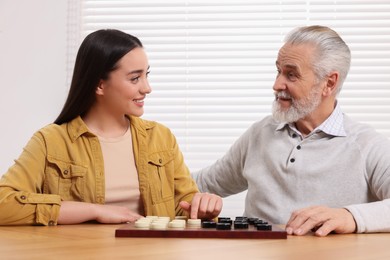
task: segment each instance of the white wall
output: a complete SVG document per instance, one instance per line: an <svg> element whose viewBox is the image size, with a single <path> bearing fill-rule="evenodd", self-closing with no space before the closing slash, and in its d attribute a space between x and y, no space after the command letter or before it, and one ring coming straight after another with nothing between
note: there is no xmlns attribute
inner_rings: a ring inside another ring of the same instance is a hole
<svg viewBox="0 0 390 260"><path fill-rule="evenodd" d="M63 105L68 89L66 85L66 36L67 0L0 0L0 140L0 175L4 174L21 152L24 146L34 132L55 119Z"/></svg>

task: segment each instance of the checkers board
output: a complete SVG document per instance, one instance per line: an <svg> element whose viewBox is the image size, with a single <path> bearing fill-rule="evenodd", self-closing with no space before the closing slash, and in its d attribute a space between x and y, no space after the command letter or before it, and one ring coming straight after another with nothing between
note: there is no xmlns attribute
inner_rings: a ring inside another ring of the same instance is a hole
<svg viewBox="0 0 390 260"><path fill-rule="evenodd" d="M130 223L120 228L116 229L115 233L115 237L133 237L156 238L211 238L254 239L286 239L287 235L286 231L274 225L269 224L265 221L268 230L262 230L258 228L256 223L250 223L244 227L241 225L236 224L236 220L227 220L227 218L218 218L214 226L209 224L215 221L203 221L202 222L201 226L193 226L188 223L183 228L173 228L168 226L165 228L160 229L148 228L140 228L135 226L135 223ZM215 226L221 222L225 222L230 221L230 228L222 229Z"/></svg>

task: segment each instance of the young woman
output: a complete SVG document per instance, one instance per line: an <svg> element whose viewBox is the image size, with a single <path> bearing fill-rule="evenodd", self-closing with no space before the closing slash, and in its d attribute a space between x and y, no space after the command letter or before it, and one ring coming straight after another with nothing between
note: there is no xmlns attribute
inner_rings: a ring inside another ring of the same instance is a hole
<svg viewBox="0 0 390 260"><path fill-rule="evenodd" d="M214 218L220 213L222 206L222 199L214 194L200 193L190 176L175 138L169 129L155 122L140 119L143 113L144 99L151 91L148 81L149 66L147 57L140 41L135 37L117 30L99 30L88 35L81 45L77 56L70 91L62 111L54 123L42 128L34 134L15 163L0 179L0 225L33 224L49 225L82 223L88 221L97 221L103 223L118 223L131 222L145 215L169 216L173 218L177 215L186 215L192 218Z"/></svg>

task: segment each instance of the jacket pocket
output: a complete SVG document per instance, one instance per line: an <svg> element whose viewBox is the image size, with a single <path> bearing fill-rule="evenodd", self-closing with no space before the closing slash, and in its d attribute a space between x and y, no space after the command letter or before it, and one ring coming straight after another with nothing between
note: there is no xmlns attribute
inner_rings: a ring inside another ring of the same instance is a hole
<svg viewBox="0 0 390 260"><path fill-rule="evenodd" d="M148 155L148 180L149 180L152 198L152 203L156 204L168 201L174 199L174 155L173 151L162 151Z"/></svg>
<svg viewBox="0 0 390 260"><path fill-rule="evenodd" d="M46 170L46 178L44 184L44 193L53 194L57 194L61 196L61 200L68 201L84 201L85 180L87 172L87 168L85 166L79 165L73 162L69 162L57 159L53 157L49 156L47 158L48 162Z"/></svg>

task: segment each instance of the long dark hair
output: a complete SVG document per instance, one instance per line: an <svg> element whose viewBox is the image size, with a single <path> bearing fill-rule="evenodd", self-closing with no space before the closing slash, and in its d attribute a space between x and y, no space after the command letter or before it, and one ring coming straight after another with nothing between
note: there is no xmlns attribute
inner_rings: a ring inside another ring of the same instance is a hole
<svg viewBox="0 0 390 260"><path fill-rule="evenodd" d="M118 30L110 29L96 31L90 34L85 38L80 47L77 55L71 85L67 99L61 112L54 122L56 124L61 124L70 121L78 116L83 116L90 108L94 103L96 99L95 92L100 80L108 78L109 73L117 68L117 62L127 53L137 47L143 47L139 39L133 36Z"/></svg>

